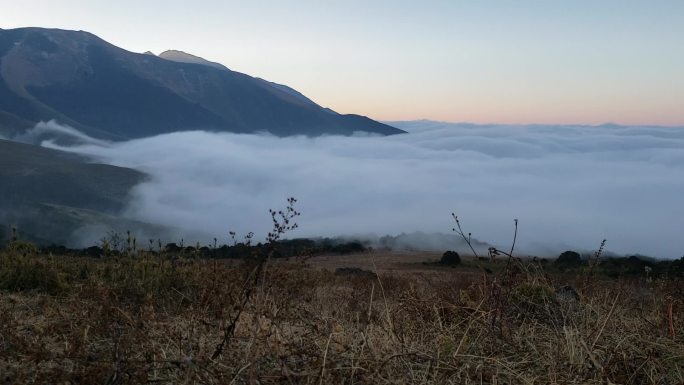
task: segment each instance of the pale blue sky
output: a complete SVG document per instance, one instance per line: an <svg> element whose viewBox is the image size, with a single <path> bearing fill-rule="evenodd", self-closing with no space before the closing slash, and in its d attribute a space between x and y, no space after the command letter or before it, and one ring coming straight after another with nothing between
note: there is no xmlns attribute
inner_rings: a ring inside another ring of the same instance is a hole
<svg viewBox="0 0 684 385"><path fill-rule="evenodd" d="M179 49L222 63L232 69L290 85L321 104L345 113L359 113L385 120L427 118L439 120L505 123L604 123L684 125L684 1L356 1L205 1L0 0L0 28L36 26L87 30L123 48L137 52Z"/></svg>

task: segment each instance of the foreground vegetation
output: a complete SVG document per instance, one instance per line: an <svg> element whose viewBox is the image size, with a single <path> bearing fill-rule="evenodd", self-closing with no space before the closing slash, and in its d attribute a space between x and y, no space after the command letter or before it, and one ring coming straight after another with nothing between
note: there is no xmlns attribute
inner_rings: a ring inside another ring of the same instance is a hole
<svg viewBox="0 0 684 385"><path fill-rule="evenodd" d="M539 262L511 260L508 267L491 273L471 268L423 267L422 270L374 274L339 274L310 267L305 259L259 261L260 256L240 261L160 256L157 253L93 257L68 257L40 253L37 249L16 241L0 253L0 373L5 384L21 383L124 384L124 383L679 384L684 382L684 317L681 316L684 283L665 277L613 278L591 274L585 270L547 273ZM492 262L507 267L508 261ZM373 258L372 252L358 258Z"/></svg>

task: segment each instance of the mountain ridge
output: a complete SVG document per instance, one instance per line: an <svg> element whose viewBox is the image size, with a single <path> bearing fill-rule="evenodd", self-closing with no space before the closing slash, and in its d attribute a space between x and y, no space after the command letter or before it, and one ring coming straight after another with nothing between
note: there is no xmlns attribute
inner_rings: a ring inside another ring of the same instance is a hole
<svg viewBox="0 0 684 385"><path fill-rule="evenodd" d="M7 136L19 134L39 122L53 119L78 129L94 137L113 140L122 140L193 129L243 133L268 132L278 136L299 135L317 136L327 134L350 135L358 131L384 135L398 134L404 131L359 115L332 113L291 88L230 70L224 67L178 62L147 54L134 53L115 46L88 32L37 28L0 29L0 134Z"/></svg>

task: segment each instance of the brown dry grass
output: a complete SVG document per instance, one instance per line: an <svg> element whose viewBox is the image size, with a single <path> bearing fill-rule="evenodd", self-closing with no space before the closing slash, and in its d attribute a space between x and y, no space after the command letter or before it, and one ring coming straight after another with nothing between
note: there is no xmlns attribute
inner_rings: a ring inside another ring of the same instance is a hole
<svg viewBox="0 0 684 385"><path fill-rule="evenodd" d="M415 262L411 270L391 268L401 256L361 255L337 263L324 258L311 262L268 263L222 354L212 359L230 319L236 314L248 269L219 261L187 260L164 260L154 256L114 259L94 259L47 257L28 252L0 251L0 269L4 290L0 291L0 380L8 384L39 383L104 384L147 383L180 384L596 384L684 384L684 323L681 282L666 280L592 280L583 287L584 278L548 276L533 264L520 265L510 277L453 269L422 269ZM330 270L335 263L380 269L379 279L334 275ZM580 301L556 300L552 289L567 283L576 284L581 295ZM25 269L39 272L10 280ZM667 307L673 305L672 336Z"/></svg>
<svg viewBox="0 0 684 385"><path fill-rule="evenodd" d="M429 269L422 263L427 263L439 261L442 253L426 251L393 251L377 250L370 253L339 255L335 254L314 256L307 259L308 265L313 268L322 269L333 271L337 268L353 266L366 270L375 271L379 273L424 272ZM433 266L431 270L439 270L438 266Z"/></svg>

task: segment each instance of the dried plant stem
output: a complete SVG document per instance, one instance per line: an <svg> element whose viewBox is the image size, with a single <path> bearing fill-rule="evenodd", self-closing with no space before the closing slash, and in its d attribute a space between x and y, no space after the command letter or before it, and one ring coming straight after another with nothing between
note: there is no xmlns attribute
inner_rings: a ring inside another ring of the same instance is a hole
<svg viewBox="0 0 684 385"><path fill-rule="evenodd" d="M514 223L515 227L514 231L514 235L511 247L509 254L511 257L513 254L517 238L518 226L518 219L514 219Z"/></svg>
<svg viewBox="0 0 684 385"><path fill-rule="evenodd" d="M473 255L477 258L479 258L479 256L472 245L471 240L471 236L472 234L470 233L466 236L462 229L458 216L455 215L455 213L452 213L452 216L456 223L457 227L451 230L455 232L461 236L469 247L473 253Z"/></svg>
<svg viewBox="0 0 684 385"><path fill-rule="evenodd" d="M617 303L620 296L620 292L618 292L611 306L610 310L603 323L601 327L595 337L590 348L593 352L593 350L597 342L601 336L607 324L611 318L615 309L615 307Z"/></svg>
<svg viewBox="0 0 684 385"><path fill-rule="evenodd" d="M669 332L672 339L675 339L675 329L674 325L673 308L673 303L670 301L668 305L668 318Z"/></svg>
<svg viewBox="0 0 684 385"><path fill-rule="evenodd" d="M331 331L328 338L326 343L324 352L321 366L320 375L319 385L322 385L324 380L325 373L325 369L329 347L330 343L332 339L333 334Z"/></svg>

